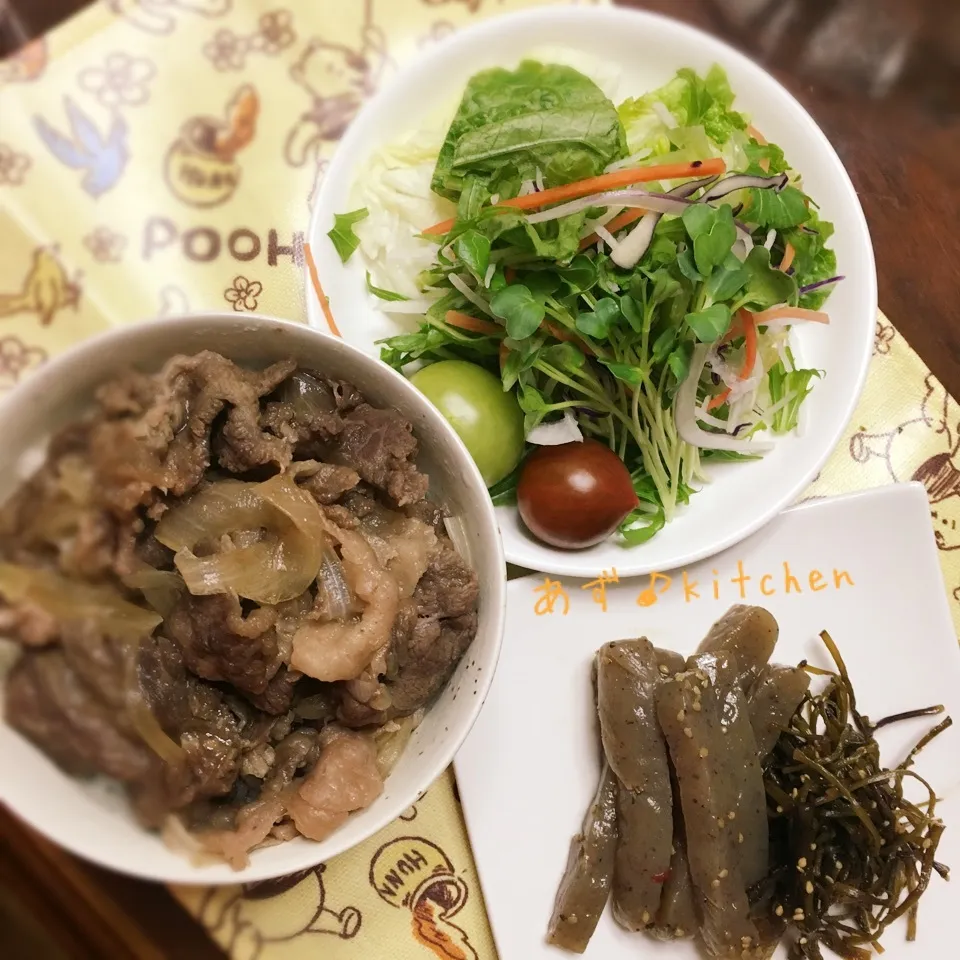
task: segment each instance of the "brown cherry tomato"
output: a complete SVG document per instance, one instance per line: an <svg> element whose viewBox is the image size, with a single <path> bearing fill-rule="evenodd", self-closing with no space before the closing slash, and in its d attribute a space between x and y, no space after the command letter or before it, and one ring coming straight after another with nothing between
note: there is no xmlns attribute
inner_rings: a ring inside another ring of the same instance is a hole
<svg viewBox="0 0 960 960"><path fill-rule="evenodd" d="M519 513L529 530L539 539L551 545L565 549L580 549L597 543L607 538L638 503L629 472L620 459L606 446L594 440L541 447L528 458L521 472L517 490Z"/></svg>

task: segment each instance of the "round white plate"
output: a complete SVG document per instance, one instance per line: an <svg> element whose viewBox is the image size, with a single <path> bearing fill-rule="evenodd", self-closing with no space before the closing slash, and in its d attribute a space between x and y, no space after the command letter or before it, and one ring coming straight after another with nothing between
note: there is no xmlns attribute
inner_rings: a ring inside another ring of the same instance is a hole
<svg viewBox="0 0 960 960"><path fill-rule="evenodd" d="M844 281L828 300L831 325L797 325L792 338L799 363L826 371L804 405L804 435L784 437L762 461L712 466L712 480L663 531L645 545L625 549L613 539L583 551L563 551L540 544L527 533L512 507L497 509L507 560L534 570L590 578L614 567L621 578L675 568L719 552L754 532L797 498L820 469L839 440L861 393L872 349L877 302L875 263L866 222L854 189L836 153L810 116L778 82L746 57L705 34L667 18L624 9L547 7L491 20L459 33L421 56L368 103L340 143L321 187L308 234L316 265L344 339L376 355L375 340L401 330L366 291L364 267L360 255L343 265L326 235L336 213L349 211L354 176L374 151L419 128L444 108L454 109L468 78L477 71L492 66L512 66L544 46L568 48L621 71L614 102L660 87L684 66L704 73L715 62L726 68L737 104L803 175L806 189L821 207L822 216L837 226L832 243ZM324 330L327 326L315 296L308 291L309 322Z"/></svg>

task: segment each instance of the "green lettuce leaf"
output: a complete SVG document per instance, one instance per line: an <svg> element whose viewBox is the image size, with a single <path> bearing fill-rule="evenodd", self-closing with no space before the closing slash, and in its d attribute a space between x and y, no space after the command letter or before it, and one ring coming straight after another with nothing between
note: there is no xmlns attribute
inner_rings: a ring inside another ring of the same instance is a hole
<svg viewBox="0 0 960 960"><path fill-rule="evenodd" d="M535 178L538 169L548 184L557 185L597 175L611 162L626 155L625 136L614 105L593 81L571 67L524 60L516 70L494 68L475 74L468 83L439 154L432 181L434 192L457 201L469 176L483 178L490 194L513 195L523 180Z"/></svg>
<svg viewBox="0 0 960 960"><path fill-rule="evenodd" d="M767 176L785 172L789 169L783 150L775 144L770 143L762 145L752 137L744 147L745 154L749 163L749 167L746 172L750 174ZM764 160L768 161L766 170L761 164Z"/></svg>
<svg viewBox="0 0 960 960"><path fill-rule="evenodd" d="M741 216L746 222L765 228L772 228L780 230L798 226L807 222L811 217L806 195L795 187L789 186L779 192L771 189L751 189L749 193L751 201Z"/></svg>
<svg viewBox="0 0 960 960"><path fill-rule="evenodd" d="M725 144L735 130L745 130L748 125L747 118L732 109L734 97L725 72L720 66L714 65L704 78L687 68L679 70L676 77L664 86L642 97L629 99L619 106L619 114L624 126L628 128L654 113L653 103L662 103L671 113L680 127L702 126L706 135L719 144Z"/></svg>
<svg viewBox="0 0 960 960"><path fill-rule="evenodd" d="M794 274L799 286L804 286L833 277L837 274L837 260L835 252L825 245L834 233L834 226L830 221L821 221L815 210L811 210L810 220L805 224L806 229L793 229L783 232L784 240L791 243L795 249ZM801 297L799 302L800 306L810 309L820 309L832 293L832 288L828 287L813 291Z"/></svg>

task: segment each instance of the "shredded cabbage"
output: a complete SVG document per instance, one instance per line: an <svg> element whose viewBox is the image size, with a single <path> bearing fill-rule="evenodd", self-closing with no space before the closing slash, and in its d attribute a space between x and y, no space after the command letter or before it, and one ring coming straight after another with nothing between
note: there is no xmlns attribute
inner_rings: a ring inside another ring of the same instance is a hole
<svg viewBox="0 0 960 960"><path fill-rule="evenodd" d="M352 197L358 205L366 207L371 214L354 229L360 241L360 249L375 285L412 298L419 298L422 294L416 278L433 265L437 249L436 242L418 237L424 226L451 216L455 210L455 205L431 191L431 180L445 131L445 126L426 131L376 152L366 166L358 172ZM395 303L378 303L379 309L389 312L395 308Z"/></svg>

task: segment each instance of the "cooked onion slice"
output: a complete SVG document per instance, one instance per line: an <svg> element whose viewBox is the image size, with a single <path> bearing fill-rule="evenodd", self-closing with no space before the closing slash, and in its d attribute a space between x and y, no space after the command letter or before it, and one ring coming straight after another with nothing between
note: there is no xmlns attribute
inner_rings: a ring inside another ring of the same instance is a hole
<svg viewBox="0 0 960 960"><path fill-rule="evenodd" d="M138 639L150 635L162 619L159 615L124 599L116 589L107 585L87 583L65 577L55 572L0 562L0 593L11 603L27 603L36 605L58 621L91 620L103 633L122 639Z"/></svg>
<svg viewBox="0 0 960 960"><path fill-rule="evenodd" d="M323 552L323 558L318 577L318 586L325 596L328 611L332 620L345 620L349 615L352 604L352 596L341 561L332 545L326 543Z"/></svg>
<svg viewBox="0 0 960 960"><path fill-rule="evenodd" d="M186 590L186 586L180 574L173 571L159 570L146 566L122 578L125 585L142 593L148 604L162 616L166 617L176 605L182 593Z"/></svg>
<svg viewBox="0 0 960 960"><path fill-rule="evenodd" d="M329 543L325 530L323 516L316 501L287 475L278 475L261 484L227 481L218 482L204 489L184 505L168 511L157 528L157 540L176 550L175 563L190 592L196 595L231 593L263 604L275 604L300 596L316 578L322 564L324 547ZM195 551L197 545L218 543L224 535L243 533L243 542L256 535L256 542L198 557Z"/></svg>
<svg viewBox="0 0 960 960"><path fill-rule="evenodd" d="M206 486L185 502L170 509L164 514L155 531L155 537L161 543L175 551L188 547L192 549L202 542L217 542L223 535L239 530L257 529L266 525L272 515L262 498L256 494L257 484L234 480L222 480Z"/></svg>

